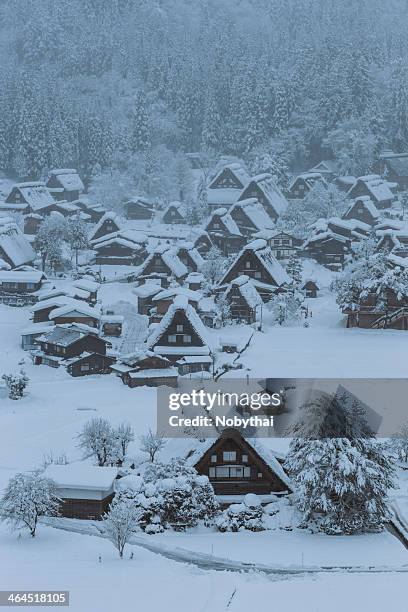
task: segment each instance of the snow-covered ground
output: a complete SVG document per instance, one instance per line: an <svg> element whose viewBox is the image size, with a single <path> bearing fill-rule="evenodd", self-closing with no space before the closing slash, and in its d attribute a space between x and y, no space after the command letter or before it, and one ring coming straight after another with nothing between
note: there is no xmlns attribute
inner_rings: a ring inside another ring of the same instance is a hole
<svg viewBox="0 0 408 612"><path fill-rule="evenodd" d="M180 612L219 612L223 611L242 612L259 605L276 606L288 612L297 612L301 609L316 612L337 612L367 610L371 612L383 612L388 609L404 609L400 602L405 601L406 587L406 573L350 574L345 573L290 576L269 576L253 573L203 571L194 566L174 562L135 546L127 546L124 559L120 560L111 544L101 538L71 533L40 526L37 537L33 539L25 535L20 538L0 527L0 589L70 590L70 609L76 612L111 612L117 610L132 612L139 607L147 612L161 612L165 610L176 610ZM280 548L270 550L271 557L277 559L284 550L283 542Z"/></svg>

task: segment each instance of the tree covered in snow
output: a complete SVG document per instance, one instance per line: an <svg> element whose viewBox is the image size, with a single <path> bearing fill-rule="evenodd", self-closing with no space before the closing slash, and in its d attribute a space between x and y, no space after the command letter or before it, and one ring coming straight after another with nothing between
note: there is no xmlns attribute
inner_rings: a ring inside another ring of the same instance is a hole
<svg viewBox="0 0 408 612"><path fill-rule="evenodd" d="M2 378L4 381L8 390L9 398L14 400L18 400L22 398L24 394L24 392L28 385L29 379L25 372L22 369L19 373L15 374L11 373L2 375Z"/></svg>
<svg viewBox="0 0 408 612"><path fill-rule="evenodd" d="M63 262L63 242L66 237L67 228L66 221L62 214L53 211L49 216L45 217L41 223L37 234L35 244L37 250L41 256L43 271L45 267L47 263L53 271Z"/></svg>
<svg viewBox="0 0 408 612"><path fill-rule="evenodd" d="M232 315L230 303L225 293L219 295L216 301L216 310L217 314L216 318L217 324L223 327L232 323Z"/></svg>
<svg viewBox="0 0 408 612"><path fill-rule="evenodd" d="M243 502L238 504L232 504L219 515L216 518L215 523L218 530L222 532L236 532L246 530L257 532L266 529L263 520L264 516L264 512L259 498L253 494L247 494L244 498Z"/></svg>
<svg viewBox="0 0 408 612"><path fill-rule="evenodd" d="M390 441L390 447L391 451L395 454L399 461L406 463L408 463L408 423L404 423L400 428L398 432L393 435Z"/></svg>
<svg viewBox="0 0 408 612"><path fill-rule="evenodd" d="M302 276L303 266L302 261L296 252L291 255L288 262L286 266L286 271L292 280L293 288L300 289L302 282Z"/></svg>
<svg viewBox="0 0 408 612"><path fill-rule="evenodd" d="M134 504L132 500L123 496L117 495L111 504L108 512L104 515L101 530L113 544L118 551L120 558L123 558L124 548L129 543L132 536L139 528L140 509Z"/></svg>
<svg viewBox="0 0 408 612"><path fill-rule="evenodd" d="M289 169L286 157L282 143L280 143L275 150L270 150L269 147L265 149L260 146L252 152L252 158L249 164L252 174L256 175L266 173L272 175L274 182L281 190L286 191L289 185ZM275 145L272 141L271 148Z"/></svg>
<svg viewBox="0 0 408 612"><path fill-rule="evenodd" d="M150 123L147 104L146 97L143 91L140 91L136 96L131 114L129 139L130 149L132 152L136 152L145 150L150 147L151 142Z"/></svg>
<svg viewBox="0 0 408 612"><path fill-rule="evenodd" d="M54 516L58 515L60 501L56 493L56 487L53 481L42 476L39 472L25 474L20 472L11 478L0 501L0 520L4 521L9 524L12 528L19 529L28 529L32 537L36 535L36 530L39 518L43 516Z"/></svg>
<svg viewBox="0 0 408 612"><path fill-rule="evenodd" d="M152 463L155 461L156 455L159 452L165 447L166 441L162 435L155 433L150 429L147 433L139 437L140 445L140 450L148 454L149 455L149 459Z"/></svg>
<svg viewBox="0 0 408 612"><path fill-rule="evenodd" d="M300 291L295 289L292 291L287 291L279 293L273 296L271 300L267 303L266 307L269 313L272 324L282 326L288 326L298 324L301 318L302 312L302 306L304 299L304 297Z"/></svg>
<svg viewBox="0 0 408 612"><path fill-rule="evenodd" d="M217 283L222 277L226 270L228 264L228 260L216 246L212 246L206 255L205 261L203 266L201 270L210 287L214 287Z"/></svg>
<svg viewBox="0 0 408 612"><path fill-rule="evenodd" d="M75 262L77 268L78 266L78 254L80 250L85 250L88 246L88 234L89 230L87 225L78 214L68 218L66 225L66 239L72 252L75 256Z"/></svg>
<svg viewBox="0 0 408 612"><path fill-rule="evenodd" d="M314 396L300 408L298 418L291 431L293 437L284 466L294 483L298 508L302 512L305 525L314 527L329 534L350 534L367 531L381 531L389 516L387 494L393 483L394 467L384 446L372 438L361 404L343 389L334 395L316 391Z"/></svg>
<svg viewBox="0 0 408 612"><path fill-rule="evenodd" d="M177 530L195 526L201 521L211 522L218 510L218 505L215 498L213 489L207 477L198 475L195 469L186 465L182 459L174 459L167 463L150 463L142 478L134 477L125 477L117 497L130 499L139 511L139 523L143 530L150 534L160 532L171 527ZM130 483L126 481L131 478Z"/></svg>
<svg viewBox="0 0 408 612"><path fill-rule="evenodd" d="M99 466L109 465L115 462L118 458L118 439L115 430L107 420L100 417L96 417L87 422L78 436L79 440L79 446L84 452L84 456L94 456L97 460Z"/></svg>
<svg viewBox="0 0 408 612"><path fill-rule="evenodd" d="M376 306L384 312L388 312L390 296L395 296L398 300L402 300L408 296L408 269L399 266L391 267L388 260L388 255L384 251L372 252L369 245L362 245L359 258L349 264L344 271L333 281L331 288L336 294L336 301L342 310L348 309L355 310L368 299L369 295L374 295L376 300Z"/></svg>
<svg viewBox="0 0 408 612"><path fill-rule="evenodd" d="M126 457L128 449L130 443L134 441L134 433L130 423L123 422L114 430L114 434L116 438L117 445L119 453L118 452L118 457L122 460Z"/></svg>

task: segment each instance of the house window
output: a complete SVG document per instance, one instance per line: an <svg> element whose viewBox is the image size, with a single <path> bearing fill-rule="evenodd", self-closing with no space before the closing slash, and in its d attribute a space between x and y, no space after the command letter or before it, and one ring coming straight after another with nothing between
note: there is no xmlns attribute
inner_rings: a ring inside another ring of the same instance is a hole
<svg viewBox="0 0 408 612"><path fill-rule="evenodd" d="M220 224L218 223L213 223L213 228L216 229L220 229Z"/></svg>
<svg viewBox="0 0 408 612"><path fill-rule="evenodd" d="M257 478L262 478L262 473L260 472L258 472L257 476L259 477Z"/></svg>
<svg viewBox="0 0 408 612"><path fill-rule="evenodd" d="M80 365L80 370L83 372L89 371L90 369L90 364L88 363L84 363Z"/></svg>
<svg viewBox="0 0 408 612"><path fill-rule="evenodd" d="M255 273L255 277L256 279L260 279L262 276L260 271L256 271Z"/></svg>
<svg viewBox="0 0 408 612"><path fill-rule="evenodd" d="M242 461L243 463L247 463L248 461L248 455L244 454L242 456Z"/></svg>
<svg viewBox="0 0 408 612"><path fill-rule="evenodd" d="M224 451L223 454L223 460L226 461L235 461L236 459L236 452L234 451Z"/></svg>
<svg viewBox="0 0 408 612"><path fill-rule="evenodd" d="M215 454L211 456L211 461L212 463L216 463L217 461L217 455Z"/></svg>
<svg viewBox="0 0 408 612"><path fill-rule="evenodd" d="M171 343L176 343L177 341L177 336L175 335L169 335L168 338L168 342Z"/></svg>
<svg viewBox="0 0 408 612"><path fill-rule="evenodd" d="M176 212L175 210L171 210L170 213L171 216L175 216Z"/></svg>
<svg viewBox="0 0 408 612"><path fill-rule="evenodd" d="M280 239L275 239L274 238L273 243L275 246L279 246L280 244Z"/></svg>
<svg viewBox="0 0 408 612"><path fill-rule="evenodd" d="M283 239L283 245L290 245L290 240L288 239Z"/></svg>
<svg viewBox="0 0 408 612"><path fill-rule="evenodd" d="M209 475L214 476L218 478L250 478L250 468L242 466L218 466L214 468L209 468Z"/></svg>
<svg viewBox="0 0 408 612"><path fill-rule="evenodd" d="M245 264L245 268L248 269L252 268L251 267L251 262L249 261L248 260Z"/></svg>
<svg viewBox="0 0 408 612"><path fill-rule="evenodd" d="M215 477L216 475L216 468L214 467L210 467L209 470L209 477Z"/></svg>
<svg viewBox="0 0 408 612"><path fill-rule="evenodd" d="M176 331L179 332L183 332L183 326L182 324L178 324L176 327Z"/></svg>
<svg viewBox="0 0 408 612"><path fill-rule="evenodd" d="M191 335L184 335L183 338L183 342L186 344L191 344L192 340L192 339Z"/></svg>

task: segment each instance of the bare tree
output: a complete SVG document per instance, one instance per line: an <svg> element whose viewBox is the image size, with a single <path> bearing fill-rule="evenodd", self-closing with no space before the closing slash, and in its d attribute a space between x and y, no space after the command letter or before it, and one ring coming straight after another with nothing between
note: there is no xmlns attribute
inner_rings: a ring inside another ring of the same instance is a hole
<svg viewBox="0 0 408 612"><path fill-rule="evenodd" d="M134 434L131 425L128 423L123 422L119 426L115 431L115 433L122 461L125 458L129 444L134 440Z"/></svg>
<svg viewBox="0 0 408 612"><path fill-rule="evenodd" d="M149 429L148 433L144 435L140 436L140 449L144 452L148 453L150 461L153 463L155 459L156 454L165 446L166 442L162 435L154 433Z"/></svg>
<svg viewBox="0 0 408 612"><path fill-rule="evenodd" d="M115 431L107 420L102 418L94 418L86 424L78 437L80 440L79 447L83 449L87 455L92 455L96 457L99 466L103 466L114 463L118 458L118 442L116 436Z"/></svg>
<svg viewBox="0 0 408 612"><path fill-rule="evenodd" d="M139 511L133 500L119 497L111 504L109 512L104 517L102 530L118 551L122 559L125 546L129 541L132 535L138 528Z"/></svg>

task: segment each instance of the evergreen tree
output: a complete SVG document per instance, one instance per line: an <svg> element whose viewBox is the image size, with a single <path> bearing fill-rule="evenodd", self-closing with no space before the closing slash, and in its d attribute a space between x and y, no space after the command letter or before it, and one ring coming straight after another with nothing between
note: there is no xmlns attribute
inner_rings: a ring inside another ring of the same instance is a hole
<svg viewBox="0 0 408 612"><path fill-rule="evenodd" d="M130 150L133 152L144 151L150 147L151 143L151 130L146 97L144 91L139 91L135 99L135 100L131 116L131 121L129 139Z"/></svg>

